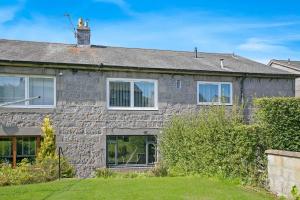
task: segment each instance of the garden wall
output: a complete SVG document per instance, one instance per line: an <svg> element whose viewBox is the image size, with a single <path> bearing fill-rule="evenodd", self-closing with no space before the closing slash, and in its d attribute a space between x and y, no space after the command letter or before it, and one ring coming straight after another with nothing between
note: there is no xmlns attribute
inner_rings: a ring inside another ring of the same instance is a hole
<svg viewBox="0 0 300 200"><path fill-rule="evenodd" d="M295 184L299 189L300 187L300 152L285 151L277 150L267 150L266 152L268 159L268 175L270 191L278 195L290 196L291 189Z"/></svg>

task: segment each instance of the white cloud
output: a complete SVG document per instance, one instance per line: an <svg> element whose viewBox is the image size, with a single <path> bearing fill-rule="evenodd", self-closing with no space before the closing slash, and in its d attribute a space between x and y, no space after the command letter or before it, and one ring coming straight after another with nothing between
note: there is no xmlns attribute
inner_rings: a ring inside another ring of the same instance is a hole
<svg viewBox="0 0 300 200"><path fill-rule="evenodd" d="M18 6L12 6L8 7L4 7L0 8L0 24L7 22L14 19L15 15L20 9L20 7Z"/></svg>
<svg viewBox="0 0 300 200"><path fill-rule="evenodd" d="M106 3L113 4L117 6L127 14L130 15L136 15L137 13L131 9L130 5L126 2L123 0L94 0L94 2Z"/></svg>

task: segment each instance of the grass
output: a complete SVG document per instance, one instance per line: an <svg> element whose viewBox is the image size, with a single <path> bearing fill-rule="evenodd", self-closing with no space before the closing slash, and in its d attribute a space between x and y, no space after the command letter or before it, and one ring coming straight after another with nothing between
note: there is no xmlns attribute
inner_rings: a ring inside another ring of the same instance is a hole
<svg viewBox="0 0 300 200"><path fill-rule="evenodd" d="M135 178L131 179L121 178L113 178L105 179L101 178L87 179L67 179L47 183L16 186L0 187L0 199L3 200L9 199L18 200L40 200L44 199L51 200L69 200L90 199L88 200L99 199L103 200L107 199L111 200L116 199L120 200L125 199L131 200L132 199L175 199L194 200L198 199L205 200L262 200L267 200L274 199L274 197L264 191L256 191L252 189L241 186L236 183L228 181L198 177L170 177L158 178L155 177L151 178Z"/></svg>

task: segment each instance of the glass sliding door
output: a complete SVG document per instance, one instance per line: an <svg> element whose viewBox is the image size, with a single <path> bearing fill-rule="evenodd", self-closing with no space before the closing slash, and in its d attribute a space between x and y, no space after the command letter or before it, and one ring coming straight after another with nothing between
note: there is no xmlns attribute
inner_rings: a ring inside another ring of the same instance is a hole
<svg viewBox="0 0 300 200"><path fill-rule="evenodd" d="M114 166L118 165L122 166L134 166L149 165L153 165L156 160L156 140L155 136L135 136L124 135L120 136L107 136L107 166Z"/></svg>

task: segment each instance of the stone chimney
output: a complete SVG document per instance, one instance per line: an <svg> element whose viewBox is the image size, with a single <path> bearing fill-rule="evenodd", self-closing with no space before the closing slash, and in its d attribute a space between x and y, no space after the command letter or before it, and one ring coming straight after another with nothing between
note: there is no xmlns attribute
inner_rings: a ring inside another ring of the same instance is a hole
<svg viewBox="0 0 300 200"><path fill-rule="evenodd" d="M88 25L88 21L87 20L85 21L81 18L78 19L78 20L76 36L77 40L77 46L90 46L90 29Z"/></svg>

